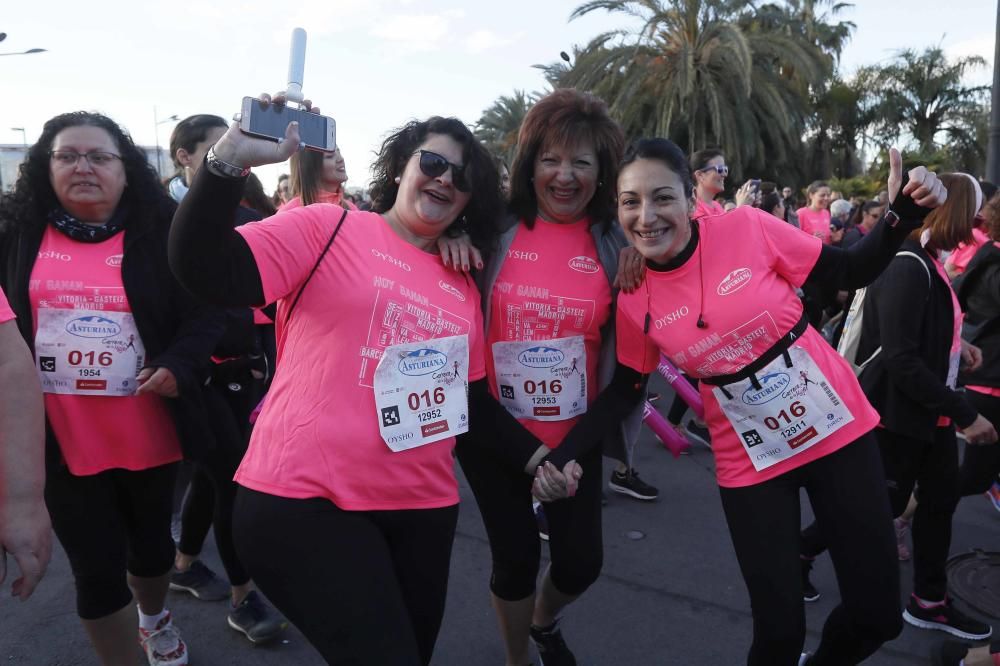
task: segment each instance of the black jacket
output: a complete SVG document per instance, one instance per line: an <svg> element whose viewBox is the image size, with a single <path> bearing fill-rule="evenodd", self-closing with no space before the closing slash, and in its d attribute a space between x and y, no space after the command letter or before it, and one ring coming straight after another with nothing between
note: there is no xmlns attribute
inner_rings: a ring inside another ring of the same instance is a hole
<svg viewBox="0 0 1000 666"><path fill-rule="evenodd" d="M976 371L961 374L962 383L983 386L1000 387L1000 249L992 242L986 242L977 252L969 264L965 272L954 281L954 286L960 302L967 314L963 330L963 339L981 348L983 355L983 365Z"/></svg>
<svg viewBox="0 0 1000 666"><path fill-rule="evenodd" d="M179 398L165 400L171 409L185 456L194 459L215 446L204 395L211 354L223 336L227 318L222 310L202 304L180 286L170 271L167 261L167 238L174 205L165 199L160 210L148 216L130 215L126 223L122 276L124 286L138 330L147 352L147 366L168 368L177 379ZM33 352L34 328L28 288L30 277L45 230L45 224L19 225L8 220L0 231L0 283L16 316L20 332ZM50 465L62 460L52 432L48 427L47 456Z"/></svg>
<svg viewBox="0 0 1000 666"><path fill-rule="evenodd" d="M866 360L881 345L882 351L866 368L860 377L861 386L869 400L881 416L883 425L889 430L917 440L932 441L939 416L948 416L960 427L970 426L978 414L961 393L946 387L954 329L953 303L949 285L940 277L927 252L912 240L906 240L900 249L918 255L923 263L923 268L913 257L897 256L867 291L857 358Z"/></svg>

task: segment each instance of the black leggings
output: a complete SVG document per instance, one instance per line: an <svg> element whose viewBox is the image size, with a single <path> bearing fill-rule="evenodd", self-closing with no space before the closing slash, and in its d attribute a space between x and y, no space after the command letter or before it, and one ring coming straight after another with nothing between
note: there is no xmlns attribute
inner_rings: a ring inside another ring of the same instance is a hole
<svg viewBox="0 0 1000 666"><path fill-rule="evenodd" d="M464 473L475 495L489 539L492 557L491 591L501 599L514 602L534 594L540 563L540 540L532 503L531 486L534 478L521 470L513 470L473 443L460 441L456 451ZM552 583L559 591L568 595L579 595L598 579L603 563L601 508L602 462L600 447L594 447L577 461L584 469L575 497L545 504L545 513L548 520Z"/></svg>
<svg viewBox="0 0 1000 666"><path fill-rule="evenodd" d="M959 475L959 492L962 497L986 492L1000 473L1000 444L984 445L967 445ZM967 389L966 395L972 405L1000 431L1000 398Z"/></svg>
<svg viewBox="0 0 1000 666"><path fill-rule="evenodd" d="M416 666L429 664L444 612L451 552L458 515L458 505L436 509L385 511L343 511L326 498L288 499L240 488L237 496L234 529L235 544L254 581L281 612L303 633L329 664L344 665Z"/></svg>
<svg viewBox="0 0 1000 666"><path fill-rule="evenodd" d="M233 478L244 454L247 431L241 424L246 423L249 412L247 406L252 399L245 396L253 393L251 385L233 384L240 389L235 391L229 386L212 385L212 391L205 392L216 442L216 447L193 462L190 484L184 499L181 515L181 538L177 548L185 555L196 556L200 554L210 527L214 526L216 545L231 586L248 584L250 578L234 549L232 533L232 522L237 486Z"/></svg>
<svg viewBox="0 0 1000 666"><path fill-rule="evenodd" d="M796 666L803 647L806 627L799 556L800 488L805 487L818 522L827 537L841 592L842 603L831 611L824 626L821 643L810 663L816 666L844 666L861 662L902 631L898 560L879 452L873 436L869 433L844 448L766 482L741 488L719 488L723 505L739 564L750 595L755 636L746 663L751 666Z"/></svg>
<svg viewBox="0 0 1000 666"><path fill-rule="evenodd" d="M174 545L170 535L172 497L177 465L170 464L141 471L115 469L88 476L73 476L65 466L50 466L47 474L45 497L54 530L68 557L76 586L77 613L82 619L93 620L105 617L123 608L131 602L132 595L127 583L126 572L138 577L153 578L170 572L174 557Z"/></svg>

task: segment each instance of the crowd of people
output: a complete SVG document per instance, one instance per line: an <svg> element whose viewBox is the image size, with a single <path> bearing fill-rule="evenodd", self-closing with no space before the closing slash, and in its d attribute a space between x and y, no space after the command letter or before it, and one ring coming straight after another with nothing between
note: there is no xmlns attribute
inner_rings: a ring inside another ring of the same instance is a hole
<svg viewBox="0 0 1000 666"><path fill-rule="evenodd" d="M796 206L796 189L750 179L721 203L729 170L722 149L707 148L689 156L667 138L627 139L599 97L562 88L540 99L525 116L511 165L489 153L460 119L434 116L393 129L378 151L368 200L351 200L344 155L300 149L296 123L276 142L249 135L215 115L199 114L180 121L169 142L175 173L161 182L125 130L100 113L69 112L48 120L0 208L0 545L21 569L12 593L26 599L45 572L53 530L69 559L76 587L76 611L101 665L134 664L137 637L150 666L187 665L190 652L167 605L168 589L229 603L225 622L255 644L273 641L292 623L330 664L430 664L443 618L458 511L457 464L472 489L490 544L489 592L505 654L487 658L511 666L577 664L560 626L564 610L600 578L603 564L602 490L650 501L658 495L633 464L650 375L665 356L698 388L705 414L685 421L686 404L678 397L669 420L683 436L712 447L721 502L754 617L750 666L858 665L909 624L965 640L941 642L934 659L943 666L1000 664L1000 642L981 646L993 629L953 605L945 574L953 513L962 496L997 492L1000 452L1000 194L972 176L903 168L901 154L891 150L889 180L875 199L847 201L822 181L807 186L805 206ZM808 579L812 561L826 550L835 564L840 597L816 646L807 646L804 605L821 594ZM269 197L250 169L290 161L290 173ZM211 527L225 571L224 579L199 558ZM914 559L912 594L902 605L899 560ZM816 521L802 530L800 490L805 489ZM541 569L542 520L551 563ZM259 98L262 107L287 103L281 94ZM616 462L609 480L600 473L604 455Z"/></svg>

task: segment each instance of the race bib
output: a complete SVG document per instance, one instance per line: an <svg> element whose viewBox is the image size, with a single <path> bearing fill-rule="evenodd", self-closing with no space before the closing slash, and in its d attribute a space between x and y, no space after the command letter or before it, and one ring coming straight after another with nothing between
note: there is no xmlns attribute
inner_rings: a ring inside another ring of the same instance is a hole
<svg viewBox="0 0 1000 666"><path fill-rule="evenodd" d="M760 471L809 449L855 419L806 350L793 345L788 351L791 367L781 355L757 373L758 387L749 379L713 388L713 394L732 425L756 470Z"/></svg>
<svg viewBox="0 0 1000 666"><path fill-rule="evenodd" d="M43 392L70 395L92 395L121 397L133 395L138 387L137 376L145 362L145 350L131 313L93 310L38 308L38 325L35 342L36 362Z"/></svg>
<svg viewBox="0 0 1000 666"><path fill-rule="evenodd" d="M579 416L587 411L586 351L583 335L543 341L513 342L496 342L492 349L499 401L516 418L543 421L560 421Z"/></svg>
<svg viewBox="0 0 1000 666"><path fill-rule="evenodd" d="M468 396L469 346L467 334L386 347L375 371L374 380L374 392L381 436L391 451L398 452L415 448L457 435L468 431Z"/></svg>

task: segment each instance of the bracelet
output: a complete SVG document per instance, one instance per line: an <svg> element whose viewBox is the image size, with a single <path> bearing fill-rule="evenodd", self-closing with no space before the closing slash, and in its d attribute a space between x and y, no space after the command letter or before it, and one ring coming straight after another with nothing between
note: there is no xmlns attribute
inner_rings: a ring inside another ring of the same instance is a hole
<svg viewBox="0 0 1000 666"><path fill-rule="evenodd" d="M206 156L206 163L213 171L220 175L230 178L245 178L251 171L249 167L239 167L221 160L216 154L213 145L209 150Z"/></svg>

